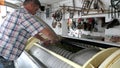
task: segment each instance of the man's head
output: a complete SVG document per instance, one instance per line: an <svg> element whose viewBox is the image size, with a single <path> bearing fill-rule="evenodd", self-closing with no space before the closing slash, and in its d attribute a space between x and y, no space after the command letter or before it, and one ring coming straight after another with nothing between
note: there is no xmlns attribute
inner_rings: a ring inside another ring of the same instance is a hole
<svg viewBox="0 0 120 68"><path fill-rule="evenodd" d="M33 15L37 13L36 12L40 7L41 9L41 5L39 1L39 0L25 0L23 4L24 6L28 11L30 13Z"/></svg>

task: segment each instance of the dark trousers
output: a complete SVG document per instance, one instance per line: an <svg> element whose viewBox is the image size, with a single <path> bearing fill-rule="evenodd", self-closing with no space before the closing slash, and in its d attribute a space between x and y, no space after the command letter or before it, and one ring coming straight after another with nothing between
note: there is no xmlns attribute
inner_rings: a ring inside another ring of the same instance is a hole
<svg viewBox="0 0 120 68"><path fill-rule="evenodd" d="M0 57L0 68L15 68L14 63L14 61L10 61L5 59L1 56Z"/></svg>

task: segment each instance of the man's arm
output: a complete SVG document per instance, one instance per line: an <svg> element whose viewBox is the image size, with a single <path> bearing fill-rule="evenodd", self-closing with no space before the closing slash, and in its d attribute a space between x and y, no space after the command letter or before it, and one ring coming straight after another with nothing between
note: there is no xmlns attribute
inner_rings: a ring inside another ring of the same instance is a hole
<svg viewBox="0 0 120 68"><path fill-rule="evenodd" d="M52 44L56 43L59 39L57 35L52 31L50 29L46 27L47 28L45 28L35 35L35 37L42 41L46 44Z"/></svg>

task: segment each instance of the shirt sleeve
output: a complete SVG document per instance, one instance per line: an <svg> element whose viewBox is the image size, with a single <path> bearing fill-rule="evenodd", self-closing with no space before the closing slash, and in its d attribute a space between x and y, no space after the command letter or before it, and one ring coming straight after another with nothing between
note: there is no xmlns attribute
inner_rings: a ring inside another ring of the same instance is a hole
<svg viewBox="0 0 120 68"><path fill-rule="evenodd" d="M40 22L36 19L34 18L35 17L29 14L25 14L27 15L23 15L22 19L24 20L21 22L22 27L26 30L33 36L39 32L46 27Z"/></svg>

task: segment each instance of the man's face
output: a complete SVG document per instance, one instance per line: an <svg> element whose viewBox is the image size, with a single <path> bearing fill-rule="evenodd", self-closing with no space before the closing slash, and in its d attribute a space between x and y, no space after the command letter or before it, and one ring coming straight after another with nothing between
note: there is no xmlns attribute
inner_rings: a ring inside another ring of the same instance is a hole
<svg viewBox="0 0 120 68"><path fill-rule="evenodd" d="M32 4L31 7L31 13L32 15L36 14L36 13L39 8L39 6L35 4Z"/></svg>

